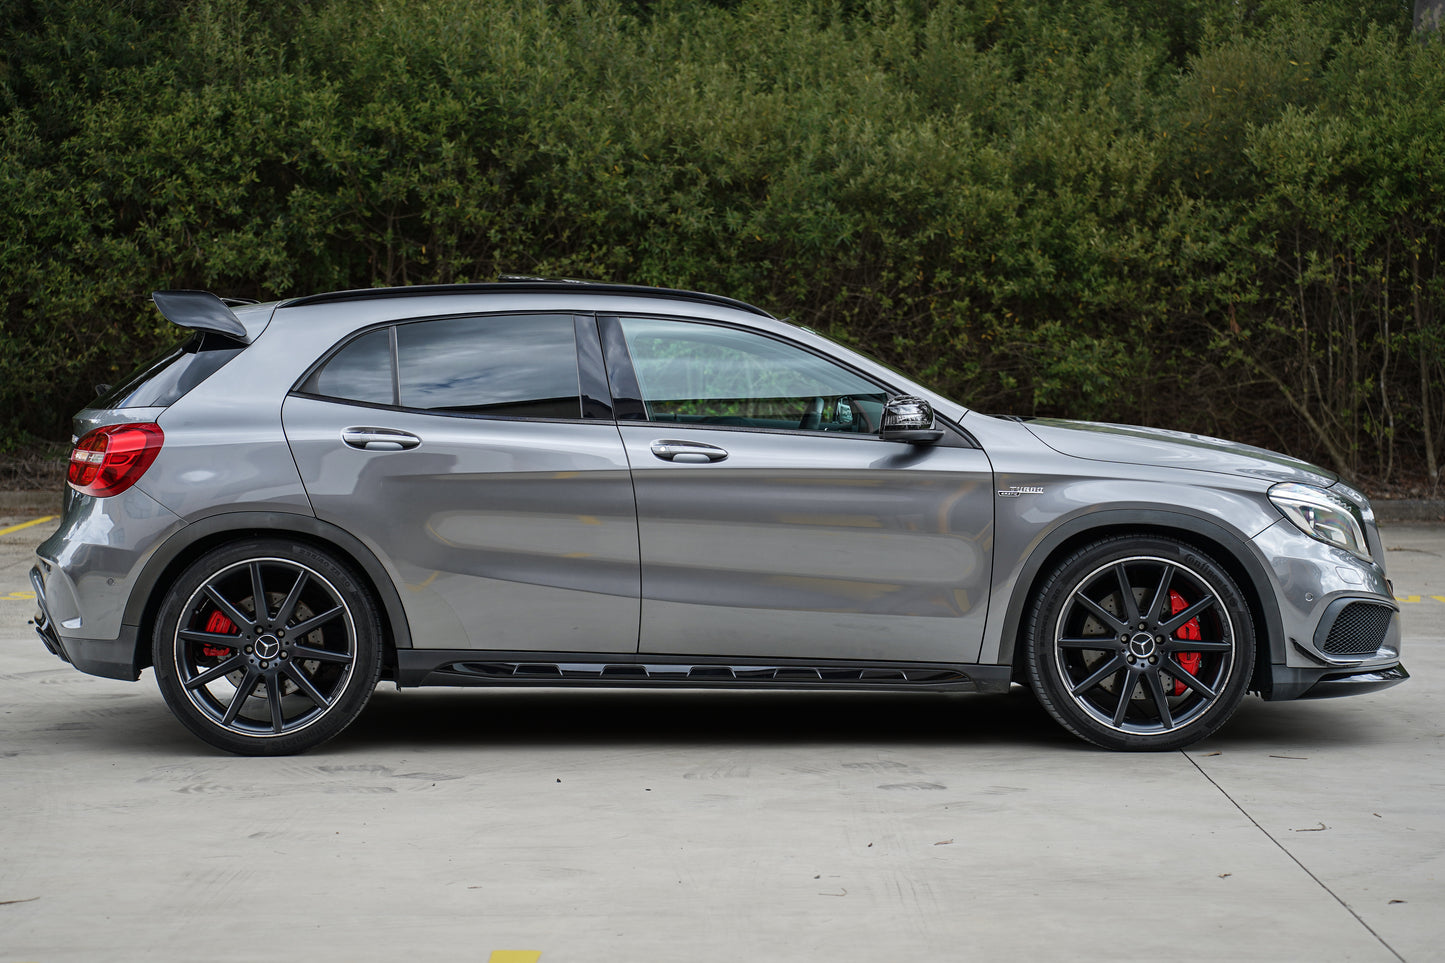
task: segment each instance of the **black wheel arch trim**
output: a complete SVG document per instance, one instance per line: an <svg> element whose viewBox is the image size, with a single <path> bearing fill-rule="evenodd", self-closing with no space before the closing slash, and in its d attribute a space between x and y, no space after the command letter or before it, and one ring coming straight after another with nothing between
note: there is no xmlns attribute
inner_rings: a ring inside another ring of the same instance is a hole
<svg viewBox="0 0 1445 963"><path fill-rule="evenodd" d="M1027 557L1010 594L1000 635L999 663L1014 665L1019 653L1019 633L1034 598L1033 591L1047 564L1066 543L1090 536L1107 537L1119 534L1158 535L1187 539L1191 535L1208 541L1229 555L1215 560L1227 568L1241 568L1251 584L1239 586L1250 601L1257 603L1265 623L1257 628L1256 667L1251 689L1271 686L1270 665L1286 663L1283 619L1273 592L1266 564L1246 538L1209 518L1177 511L1119 508L1084 512L1062 522L1042 537ZM1266 644L1259 644L1258 632L1262 627ZM1210 545L1199 545L1201 551L1209 551Z"/></svg>
<svg viewBox="0 0 1445 963"><path fill-rule="evenodd" d="M197 544L249 537L289 537L327 544L357 566L379 600L391 640L398 649L412 648L412 641L405 611L392 579L379 559L363 542L339 527L310 515L264 511L226 513L208 516L183 526L159 546L143 566L137 581L146 591L132 592L123 616L123 626L143 630L155 619L166 584L161 581L167 570L189 555ZM137 665L149 664L147 654L137 653ZM142 630L136 647L149 645Z"/></svg>

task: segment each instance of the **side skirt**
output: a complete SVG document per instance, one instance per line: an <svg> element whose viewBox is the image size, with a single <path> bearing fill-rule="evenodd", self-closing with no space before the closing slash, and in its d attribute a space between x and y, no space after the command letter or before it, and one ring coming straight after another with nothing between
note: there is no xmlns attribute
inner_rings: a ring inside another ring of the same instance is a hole
<svg viewBox="0 0 1445 963"><path fill-rule="evenodd" d="M571 686L813 689L948 691L1004 693L1010 689L1010 666L936 663L857 662L777 659L772 660L684 657L660 655L611 655L599 662L598 653L565 653L398 649L397 688L421 686Z"/></svg>

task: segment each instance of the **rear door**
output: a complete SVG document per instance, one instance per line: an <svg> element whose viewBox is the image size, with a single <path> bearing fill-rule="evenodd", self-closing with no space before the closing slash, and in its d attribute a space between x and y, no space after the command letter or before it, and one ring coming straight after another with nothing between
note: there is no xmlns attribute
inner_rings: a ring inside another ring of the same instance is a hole
<svg viewBox="0 0 1445 963"><path fill-rule="evenodd" d="M594 320L565 314L517 314L434 318L376 327L343 344L284 402L285 430L314 511L367 543L389 569L399 588L417 647L566 652L636 652L639 615L638 545L634 500L624 449L608 403Z"/></svg>
<svg viewBox="0 0 1445 963"><path fill-rule="evenodd" d="M601 318L619 421L636 489L642 568L642 653L780 658L975 662L980 648L991 569L992 473L985 454L955 432L934 447L881 441L875 433L888 388L791 342L743 328L680 319Z"/></svg>

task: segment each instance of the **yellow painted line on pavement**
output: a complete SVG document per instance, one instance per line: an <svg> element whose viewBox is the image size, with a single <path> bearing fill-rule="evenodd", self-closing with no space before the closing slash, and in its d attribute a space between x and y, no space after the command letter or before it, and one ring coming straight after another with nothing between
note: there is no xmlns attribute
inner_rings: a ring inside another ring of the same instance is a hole
<svg viewBox="0 0 1445 963"><path fill-rule="evenodd" d="M541 951L521 950L494 950L489 957L489 963L537 963L541 956Z"/></svg>
<svg viewBox="0 0 1445 963"><path fill-rule="evenodd" d="M1445 595L1432 595L1423 597L1420 595L1409 595L1405 596L1395 596L1397 602L1408 604L1418 604L1423 602L1432 601L1441 603L1445 603Z"/></svg>
<svg viewBox="0 0 1445 963"><path fill-rule="evenodd" d="M0 530L0 536L19 531L57 519L60 516L54 515L49 515L38 518L16 525L5 528Z"/></svg>
<svg viewBox="0 0 1445 963"><path fill-rule="evenodd" d="M29 601L33 601L36 597L35 593L30 591L14 591L0 597L0 600Z"/></svg>

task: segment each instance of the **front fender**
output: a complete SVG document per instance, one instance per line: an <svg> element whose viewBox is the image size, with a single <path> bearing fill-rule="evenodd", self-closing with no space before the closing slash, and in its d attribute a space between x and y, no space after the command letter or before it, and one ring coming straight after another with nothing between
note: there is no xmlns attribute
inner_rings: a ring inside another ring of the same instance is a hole
<svg viewBox="0 0 1445 963"><path fill-rule="evenodd" d="M1075 546L1100 537L1118 534L1167 534L1196 544L1228 569L1257 608L1255 616L1264 623L1257 627L1260 663L1278 663L1285 663L1283 622L1266 562L1251 541L1214 520L1188 511L1141 507L1097 510L1065 519L1037 539L1011 575L1006 564L996 564L995 571L1003 574L1008 584L996 585L980 663L1013 664L1021 626L1033 601L1035 582L1051 568L1054 560ZM1267 683L1268 673L1256 676L1261 685ZM990 642L999 646L996 652L987 651Z"/></svg>

